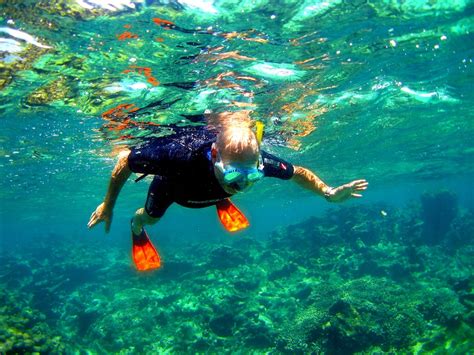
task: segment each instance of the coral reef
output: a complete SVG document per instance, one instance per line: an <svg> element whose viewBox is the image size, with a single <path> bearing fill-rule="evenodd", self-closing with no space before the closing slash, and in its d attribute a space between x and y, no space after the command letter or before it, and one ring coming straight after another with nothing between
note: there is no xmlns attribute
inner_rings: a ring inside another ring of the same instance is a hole
<svg viewBox="0 0 474 355"><path fill-rule="evenodd" d="M61 337L51 329L45 321L45 315L30 307L29 301L15 292L0 289L0 353L56 353L64 352L65 348L61 341Z"/></svg>
<svg viewBox="0 0 474 355"><path fill-rule="evenodd" d="M447 196L443 193L428 199L423 195L420 202L401 209L378 205L342 207L329 210L324 216L310 218L304 222L276 230L267 239L255 240L248 236L231 238L227 244L202 243L193 245L159 243L165 265L156 272L140 274L133 271L127 250L98 244L50 236L56 243L39 243L20 253L7 254L2 257L3 272L0 276L2 307L2 351L53 352L69 351L171 353L190 353L223 352L304 354L311 353L347 354L354 353L445 352L467 353L474 345L474 301L473 284L474 221L472 212L446 206L455 212L435 244L425 236L423 216ZM69 258L61 258L72 245L75 251Z"/></svg>

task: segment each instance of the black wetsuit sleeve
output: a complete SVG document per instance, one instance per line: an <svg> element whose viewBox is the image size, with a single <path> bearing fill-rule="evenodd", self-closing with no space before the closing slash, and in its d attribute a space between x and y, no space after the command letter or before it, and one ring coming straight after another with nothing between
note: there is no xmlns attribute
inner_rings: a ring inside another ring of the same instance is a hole
<svg viewBox="0 0 474 355"><path fill-rule="evenodd" d="M294 172L294 166L290 163L264 151L261 151L262 161L263 159L264 171L265 177L273 177L285 180L292 179Z"/></svg>
<svg viewBox="0 0 474 355"><path fill-rule="evenodd" d="M170 139L165 138L161 139L153 139L142 145L132 148L128 158L128 164L131 171L137 173L159 175L172 175L171 173L178 170L182 162L186 160L188 153L185 149L176 142Z"/></svg>

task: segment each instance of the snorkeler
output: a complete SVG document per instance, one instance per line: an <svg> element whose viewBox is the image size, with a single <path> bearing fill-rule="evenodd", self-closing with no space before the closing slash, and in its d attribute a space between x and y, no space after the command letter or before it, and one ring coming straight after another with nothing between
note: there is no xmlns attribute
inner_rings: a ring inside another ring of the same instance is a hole
<svg viewBox="0 0 474 355"><path fill-rule="evenodd" d="M122 152L113 171L105 199L91 215L88 226L90 228L101 222L105 222L106 233L110 229L114 206L120 191L132 172L147 175L154 175L144 207L137 210L131 222L133 260L138 270L158 269L162 263L143 226L156 223L165 213L168 207L173 203L192 208L201 208L215 205L220 221L227 230L233 232L248 227L249 221L230 200L231 195L245 191L264 177L272 177L285 180L291 180L325 198L331 202L341 202L350 198L362 197L361 192L367 188L368 182L362 178L337 187L330 187L311 171L303 167L293 165L260 149L263 132L263 125L257 123L255 133L248 124L224 125L219 130L209 127L175 127L172 134L164 137L152 138L131 149ZM241 113L223 113L216 115L228 119Z"/></svg>

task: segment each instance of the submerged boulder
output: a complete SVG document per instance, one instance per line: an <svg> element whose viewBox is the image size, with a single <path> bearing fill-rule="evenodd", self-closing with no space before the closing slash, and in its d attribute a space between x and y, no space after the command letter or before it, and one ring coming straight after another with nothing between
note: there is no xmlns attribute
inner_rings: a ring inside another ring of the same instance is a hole
<svg viewBox="0 0 474 355"><path fill-rule="evenodd" d="M457 197L454 193L447 191L443 191L435 193L426 193L421 196L421 217L423 221L422 239L427 245L438 244L445 238L450 227L451 223L458 213L458 204Z"/></svg>
<svg viewBox="0 0 474 355"><path fill-rule="evenodd" d="M241 250L237 249L227 246L220 246L211 251L209 258L208 266L212 268L221 269L236 267L248 263L250 257L246 253Z"/></svg>
<svg viewBox="0 0 474 355"><path fill-rule="evenodd" d="M212 318L209 322L209 326L213 333L219 336L224 337L229 337L233 335L233 331L235 324L235 319L233 315L228 313L223 315Z"/></svg>

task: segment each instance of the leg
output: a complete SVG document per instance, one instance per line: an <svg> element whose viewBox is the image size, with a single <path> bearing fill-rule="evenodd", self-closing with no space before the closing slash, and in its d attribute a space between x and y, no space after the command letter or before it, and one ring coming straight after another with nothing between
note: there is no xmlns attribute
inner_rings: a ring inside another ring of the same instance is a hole
<svg viewBox="0 0 474 355"><path fill-rule="evenodd" d="M139 208L135 213L134 217L133 217L131 226L132 228L132 232L137 235L139 235L143 229L144 225L152 225L159 221L161 219L159 218L155 218L151 216L146 212L145 208Z"/></svg>
<svg viewBox="0 0 474 355"><path fill-rule="evenodd" d="M173 203L172 192L172 187L166 180L159 176L155 176L149 188L148 194L145 207L137 210L132 220L132 231L135 235L139 235L142 231L144 226L154 224L160 220L169 206Z"/></svg>
<svg viewBox="0 0 474 355"><path fill-rule="evenodd" d="M137 270L141 271L157 269L161 266L161 260L159 255L142 226L156 223L163 215L168 207L173 203L172 194L172 187L166 180L159 176L155 176L150 186L145 207L137 210L132 221L132 256Z"/></svg>

